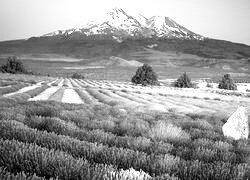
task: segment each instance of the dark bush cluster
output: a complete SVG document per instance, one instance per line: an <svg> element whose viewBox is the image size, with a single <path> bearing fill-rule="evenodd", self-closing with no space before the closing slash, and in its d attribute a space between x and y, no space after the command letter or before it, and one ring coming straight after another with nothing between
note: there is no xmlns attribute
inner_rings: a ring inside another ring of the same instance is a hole
<svg viewBox="0 0 250 180"><path fill-rule="evenodd" d="M218 88L222 89L231 90L237 90L237 86L233 81L230 76L230 74L227 74L223 76L222 79L219 84Z"/></svg>
<svg viewBox="0 0 250 180"><path fill-rule="evenodd" d="M84 76L83 75L78 73L74 73L71 77L71 78L78 79L84 79Z"/></svg>
<svg viewBox="0 0 250 180"><path fill-rule="evenodd" d="M144 65L138 68L135 75L133 76L131 82L132 80L132 83L136 84L140 84L144 86L149 85L157 85L159 84L156 73L154 72L152 67L147 64L144 64Z"/></svg>
<svg viewBox="0 0 250 180"><path fill-rule="evenodd" d="M191 80L186 73L186 72L182 74L176 81L174 85L175 87L184 88L191 88L193 86L191 82Z"/></svg>
<svg viewBox="0 0 250 180"><path fill-rule="evenodd" d="M19 60L14 56L12 57L8 57L6 64L5 64L0 67L0 71L4 73L8 73L17 74L22 73L26 74L29 73L25 68L22 62Z"/></svg>

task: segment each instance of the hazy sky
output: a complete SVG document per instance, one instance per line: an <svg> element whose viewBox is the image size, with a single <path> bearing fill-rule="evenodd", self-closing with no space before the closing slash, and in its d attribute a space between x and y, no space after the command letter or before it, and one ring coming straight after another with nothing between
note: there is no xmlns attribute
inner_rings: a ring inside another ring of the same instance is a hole
<svg viewBox="0 0 250 180"><path fill-rule="evenodd" d="M170 17L178 23L194 32L204 36L219 39L223 39L231 41L244 43L250 45L250 0L87 0L89 1L83 0L0 0L0 41L14 39L27 38L33 36L38 36L57 30L70 28L81 25L90 20L94 19L104 13L115 7L120 7L129 14L132 13L140 13L148 17L155 15L164 15Z"/></svg>

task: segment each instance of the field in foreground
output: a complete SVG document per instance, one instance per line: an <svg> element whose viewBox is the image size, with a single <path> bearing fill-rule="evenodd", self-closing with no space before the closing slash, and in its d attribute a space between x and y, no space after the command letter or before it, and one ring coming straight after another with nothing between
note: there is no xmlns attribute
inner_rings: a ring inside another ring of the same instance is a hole
<svg viewBox="0 0 250 180"><path fill-rule="evenodd" d="M7 75L1 74L0 89L0 178L13 177L26 179L32 175L36 178L83 179L218 179L246 179L250 177L248 164L249 150L249 141L236 141L224 137L221 128L228 118L236 109L238 105L244 105L250 113L250 102L249 93L231 93L224 91L189 89L179 89L167 87L147 87L135 86L128 83L105 81L82 80L18 75Z"/></svg>

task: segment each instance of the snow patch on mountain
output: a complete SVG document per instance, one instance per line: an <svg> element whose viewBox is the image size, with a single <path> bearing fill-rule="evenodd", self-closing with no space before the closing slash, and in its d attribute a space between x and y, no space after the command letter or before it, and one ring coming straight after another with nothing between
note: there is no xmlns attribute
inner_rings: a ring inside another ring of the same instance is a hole
<svg viewBox="0 0 250 180"><path fill-rule="evenodd" d="M42 35L46 37L47 35L47 37L50 36L65 35L70 35L75 32L81 32L81 30L79 29L71 29L67 30L58 30L54 32L52 32L44 35Z"/></svg>

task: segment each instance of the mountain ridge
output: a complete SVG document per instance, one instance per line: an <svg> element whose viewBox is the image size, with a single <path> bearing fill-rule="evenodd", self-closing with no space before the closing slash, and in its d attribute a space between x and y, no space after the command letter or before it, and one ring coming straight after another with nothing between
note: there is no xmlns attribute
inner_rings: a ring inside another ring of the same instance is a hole
<svg viewBox="0 0 250 180"><path fill-rule="evenodd" d="M204 37L195 33L180 25L173 20L165 16L154 16L147 18L143 15L139 14L135 17L130 15L120 8L114 8L103 16L103 18L95 21L91 21L85 25L79 28L73 28L66 30L60 30L49 33L41 36L42 37L48 37L60 35L68 36L71 35L85 36L98 35L107 35L118 41L122 41L127 38L133 38L137 39L144 38L151 38L155 37L160 38L169 38L190 39L203 40Z"/></svg>

